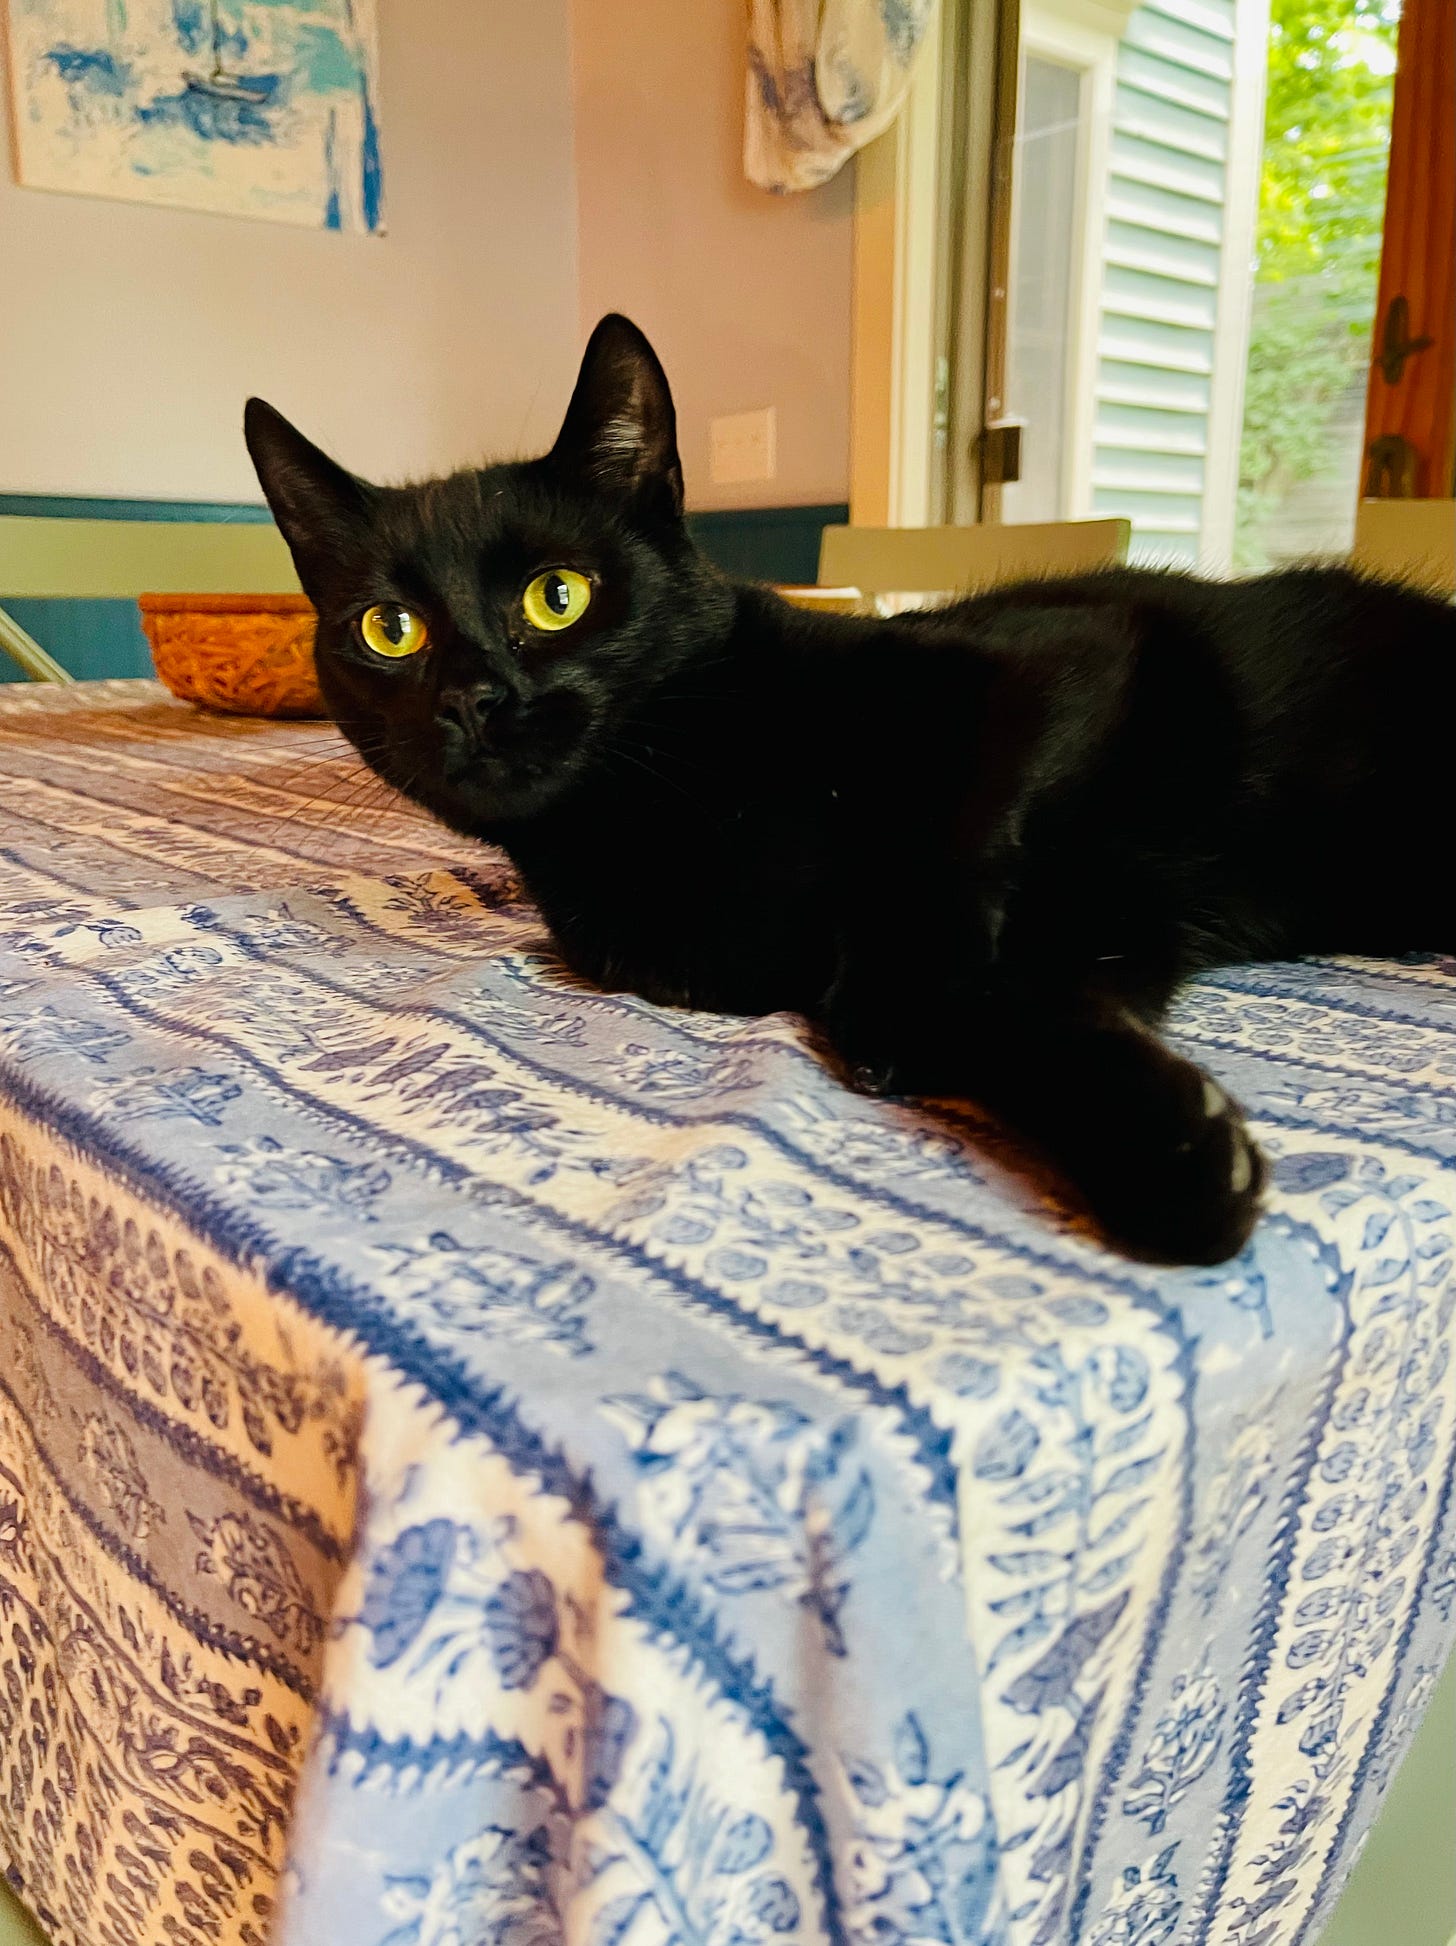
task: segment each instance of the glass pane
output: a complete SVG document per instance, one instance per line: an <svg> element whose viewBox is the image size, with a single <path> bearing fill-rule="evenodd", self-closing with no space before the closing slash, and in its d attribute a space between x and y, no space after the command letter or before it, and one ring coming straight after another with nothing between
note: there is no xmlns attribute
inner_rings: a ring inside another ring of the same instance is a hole
<svg viewBox="0 0 1456 1946"><path fill-rule="evenodd" d="M1245 570L1315 554L1346 553L1351 546L1362 470L1364 418L1387 174L1398 8L1377 0L1273 0L1254 286L1233 562Z"/></svg>
<svg viewBox="0 0 1456 1946"><path fill-rule="evenodd" d="M1016 522L1120 514L1133 522L1133 558L1222 572L1349 550L1357 501L1389 142L1398 0L1144 0L1125 13L1109 3L1096 30L1064 0L1023 0L1022 118L1016 156L1005 387L1009 413L1025 421L1022 482L1003 493L1002 518Z"/></svg>
<svg viewBox="0 0 1456 1946"><path fill-rule="evenodd" d="M1021 127L1013 220L1012 275L1008 325L1007 400L1009 417L1023 420L1022 478L1003 495L1003 520L1021 522L1053 521L1062 516L1068 416L1070 337L1082 83L1079 70L1030 54L1023 62Z"/></svg>

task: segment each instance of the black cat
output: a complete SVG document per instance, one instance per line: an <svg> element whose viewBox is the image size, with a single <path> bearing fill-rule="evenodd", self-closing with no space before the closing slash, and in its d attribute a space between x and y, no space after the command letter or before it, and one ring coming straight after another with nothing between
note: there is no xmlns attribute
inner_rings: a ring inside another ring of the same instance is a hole
<svg viewBox="0 0 1456 1946"><path fill-rule="evenodd" d="M1023 584L895 620L811 616L713 569L687 536L670 390L650 346L629 321L609 316L593 334L559 438L549 455L404 488L376 488L344 472L260 400L247 407L247 444L319 619L318 664L329 709L367 764L454 829L504 847L573 967L596 982L668 1002L749 1014L792 1008L817 1019L858 1084L895 1093L968 1096L988 1106L1061 1168L1111 1235L1139 1256L1216 1263L1241 1249L1255 1220L1264 1170L1237 1111L1211 1079L1162 1044L1154 1030L1179 982L1221 963L1330 951L1381 954L1456 946L1452 781L1456 733L1456 615L1436 600L1335 569L1305 569L1227 585L1131 569Z"/></svg>

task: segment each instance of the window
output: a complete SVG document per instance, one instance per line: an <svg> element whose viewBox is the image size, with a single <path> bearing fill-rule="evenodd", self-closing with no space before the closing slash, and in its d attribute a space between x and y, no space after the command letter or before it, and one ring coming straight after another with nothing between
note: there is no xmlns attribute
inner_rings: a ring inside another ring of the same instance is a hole
<svg viewBox="0 0 1456 1946"><path fill-rule="evenodd" d="M1075 302L1079 204L1082 185L1084 71L1029 52L1022 63L1018 175L1014 204L1007 362L1007 415L1023 424L1020 480L1004 491L1002 518L1020 522L1053 521L1070 514L1069 460L1077 372Z"/></svg>
<svg viewBox="0 0 1456 1946"><path fill-rule="evenodd" d="M1109 162L1118 45L1115 19L1071 16L1077 0L1046 0L1021 6L1017 128L1014 154L1006 337L1005 414L1022 425L1020 478L1001 492L999 518L1009 522L1040 522L1091 516L1094 511L1093 449L1096 424Z"/></svg>

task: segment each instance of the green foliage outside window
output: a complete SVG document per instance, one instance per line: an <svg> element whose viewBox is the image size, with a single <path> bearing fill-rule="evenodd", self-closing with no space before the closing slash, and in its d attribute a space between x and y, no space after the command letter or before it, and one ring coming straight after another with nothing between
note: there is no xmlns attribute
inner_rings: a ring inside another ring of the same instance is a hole
<svg viewBox="0 0 1456 1946"><path fill-rule="evenodd" d="M1318 475L1332 461L1333 419L1368 367L1383 221L1398 16L1398 0L1273 0L1252 323L1241 452L1235 559L1242 569L1266 566L1265 529L1271 515L1294 485Z"/></svg>

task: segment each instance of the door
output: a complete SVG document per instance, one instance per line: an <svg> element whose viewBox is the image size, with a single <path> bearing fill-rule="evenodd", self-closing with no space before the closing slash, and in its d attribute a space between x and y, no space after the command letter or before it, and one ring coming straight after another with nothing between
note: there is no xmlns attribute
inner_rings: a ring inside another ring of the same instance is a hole
<svg viewBox="0 0 1456 1946"><path fill-rule="evenodd" d="M998 152L1011 160L996 180L1002 219L992 218L989 260L962 255L962 311L986 316L984 362L953 371L952 394L974 390L976 411L952 410L951 425L972 423L979 461L950 475L954 518L1020 521L1122 516L1133 522L1133 558L1220 572L1349 549L1365 442L1363 407L1375 317L1399 0L1019 0L1009 0L1017 31L1003 35L1016 85L1003 88ZM1415 175L1452 171L1432 155ZM1446 13L1456 0L1410 0Z"/></svg>

